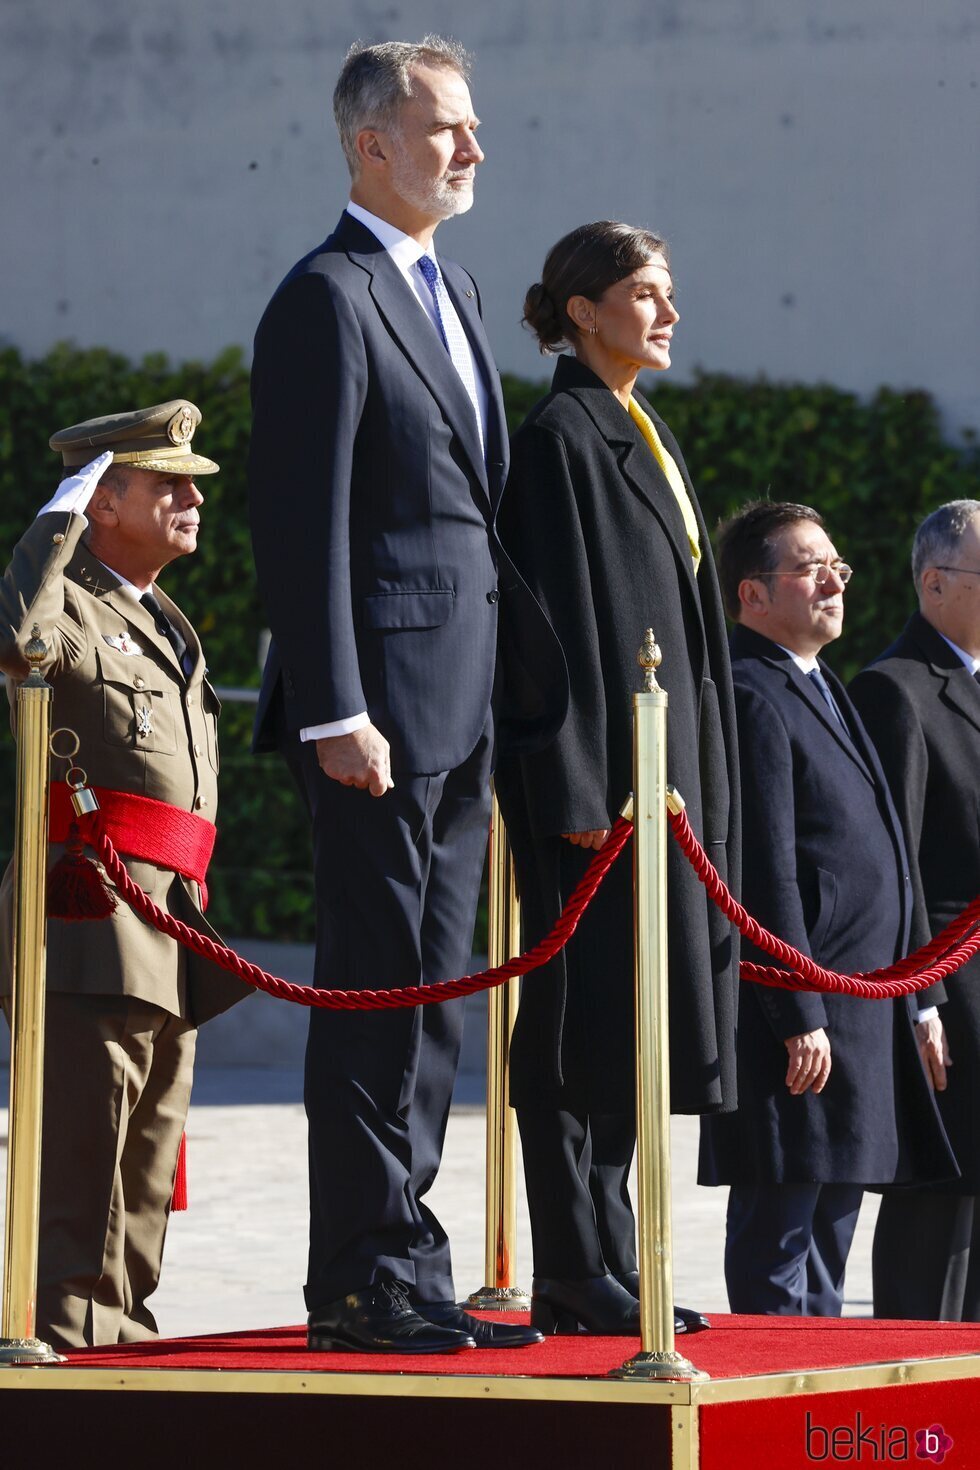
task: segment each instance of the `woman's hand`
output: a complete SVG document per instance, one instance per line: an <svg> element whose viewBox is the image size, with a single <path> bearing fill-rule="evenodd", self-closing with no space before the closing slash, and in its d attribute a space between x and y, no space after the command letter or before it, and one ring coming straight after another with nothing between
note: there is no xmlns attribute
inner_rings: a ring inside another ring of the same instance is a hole
<svg viewBox="0 0 980 1470"><path fill-rule="evenodd" d="M562 834L564 838L574 845L598 850L608 838L610 829L596 829L579 832Z"/></svg>

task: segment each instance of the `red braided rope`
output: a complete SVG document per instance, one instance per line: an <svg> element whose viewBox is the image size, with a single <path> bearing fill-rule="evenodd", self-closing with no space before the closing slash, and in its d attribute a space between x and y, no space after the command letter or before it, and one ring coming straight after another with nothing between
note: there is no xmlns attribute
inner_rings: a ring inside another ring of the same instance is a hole
<svg viewBox="0 0 980 1470"><path fill-rule="evenodd" d="M108 836L99 828L97 813L83 819L85 840L95 847L110 879L121 897L152 926L245 982L276 997L311 1007L345 1010L393 1009L435 1003L488 989L542 966L565 946L605 876L632 833L632 823L619 817L604 844L595 854L550 934L528 951L499 966L468 976L429 984L376 990L325 989L295 984L272 975L158 907L131 878Z"/></svg>
<svg viewBox="0 0 980 1470"><path fill-rule="evenodd" d="M887 967L848 977L824 968L788 944L767 932L731 894L692 831L685 811L669 812L671 830L711 899L750 942L792 968L784 970L743 961L740 965L740 978L777 988L850 994L869 999L892 998L921 990L956 971L980 949L980 897L976 898L942 933L911 955ZM976 932L964 938L972 928Z"/></svg>

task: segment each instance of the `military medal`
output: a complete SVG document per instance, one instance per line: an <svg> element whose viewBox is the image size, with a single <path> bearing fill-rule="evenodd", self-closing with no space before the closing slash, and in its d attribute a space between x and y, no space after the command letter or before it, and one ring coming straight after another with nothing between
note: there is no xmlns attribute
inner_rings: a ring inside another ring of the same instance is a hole
<svg viewBox="0 0 980 1470"><path fill-rule="evenodd" d="M104 641L125 655L142 655L144 651L142 647L133 640L127 632L124 631L118 635L103 634Z"/></svg>

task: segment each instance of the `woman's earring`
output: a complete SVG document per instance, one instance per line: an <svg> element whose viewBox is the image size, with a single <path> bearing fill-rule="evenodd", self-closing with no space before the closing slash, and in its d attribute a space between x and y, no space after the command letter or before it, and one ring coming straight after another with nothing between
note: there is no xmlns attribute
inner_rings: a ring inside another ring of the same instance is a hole
<svg viewBox="0 0 980 1470"><path fill-rule="evenodd" d="M593 321L592 326L591 324L589 331L589 335L596 336L598 332L597 321Z"/></svg>

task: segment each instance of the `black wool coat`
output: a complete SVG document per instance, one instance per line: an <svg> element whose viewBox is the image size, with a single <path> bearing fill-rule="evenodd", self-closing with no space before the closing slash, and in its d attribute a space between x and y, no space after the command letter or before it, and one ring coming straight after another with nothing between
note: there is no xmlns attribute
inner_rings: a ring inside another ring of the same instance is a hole
<svg viewBox="0 0 980 1470"><path fill-rule="evenodd" d="M826 967L848 974L888 965L906 952L911 903L908 867L901 827L873 746L841 684L824 664L821 668L847 724L846 732L820 694L782 647L739 625L730 639L739 731L745 843L744 903L765 927ZM910 1002L773 989L747 982L742 985L738 1043L739 1112L730 1118L704 1120L699 1181L706 1184L846 1183L870 1186L949 1177L956 1172L917 1051ZM832 1069L824 1092L791 1096L784 1082L788 1063L785 1039L824 1027L831 1042ZM774 962L745 945L746 957L762 963Z"/></svg>
<svg viewBox="0 0 980 1470"><path fill-rule="evenodd" d="M980 893L980 686L945 639L917 612L896 642L854 680L849 689L874 741L891 786L912 858L912 945L917 948L938 933ZM953 1061L945 1093L937 1094L938 1106L962 1170L961 1192L980 1193L980 959L979 955L940 985L918 996L921 1004L938 999Z"/></svg>
<svg viewBox="0 0 980 1470"><path fill-rule="evenodd" d="M658 679L669 694L667 770L716 866L737 886L738 812L735 719L722 605L704 520L697 510L704 557L696 580L681 512L664 475L628 413L601 380L571 356L558 360L551 393L537 405L513 438L511 468L498 519L498 534L559 637L567 672L568 710L558 735L544 750L500 764L495 780L515 854L527 942L547 933L591 856L563 840L561 833L609 827L632 785L632 695L641 681L635 658L646 627L653 627L664 656ZM627 1111L633 1108L633 928L631 854L620 858L565 952L526 980L512 1047L512 1099L516 1105L553 1105L577 1110ZM689 1114L729 1108L735 1104L734 1036L738 963L737 940L672 841L669 849L671 1061L672 1108ZM644 402L681 473L697 506L680 451L668 428Z"/></svg>

